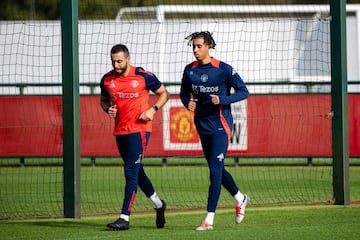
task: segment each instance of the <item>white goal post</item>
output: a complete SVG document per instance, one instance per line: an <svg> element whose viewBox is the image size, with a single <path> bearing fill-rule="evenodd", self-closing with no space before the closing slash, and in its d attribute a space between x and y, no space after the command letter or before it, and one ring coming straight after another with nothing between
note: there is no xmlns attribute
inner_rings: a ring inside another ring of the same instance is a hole
<svg viewBox="0 0 360 240"><path fill-rule="evenodd" d="M315 16L320 12L329 12L329 5L157 5L159 6L147 7L129 7L121 8L116 16L116 20L124 20L124 16L129 13L155 13L157 22L163 22L168 19L166 19L166 13L231 13L254 14L260 13L264 14L276 13L274 14L287 13L309 13ZM355 5L348 5L347 10L352 12L359 11L358 7Z"/></svg>

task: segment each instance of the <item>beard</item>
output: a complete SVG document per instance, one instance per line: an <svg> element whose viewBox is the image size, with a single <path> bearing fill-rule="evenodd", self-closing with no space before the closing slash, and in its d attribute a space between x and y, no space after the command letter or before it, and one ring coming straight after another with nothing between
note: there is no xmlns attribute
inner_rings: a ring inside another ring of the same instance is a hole
<svg viewBox="0 0 360 240"><path fill-rule="evenodd" d="M119 75L123 75L125 72L127 68L128 67L124 67L120 68L114 68L114 71Z"/></svg>

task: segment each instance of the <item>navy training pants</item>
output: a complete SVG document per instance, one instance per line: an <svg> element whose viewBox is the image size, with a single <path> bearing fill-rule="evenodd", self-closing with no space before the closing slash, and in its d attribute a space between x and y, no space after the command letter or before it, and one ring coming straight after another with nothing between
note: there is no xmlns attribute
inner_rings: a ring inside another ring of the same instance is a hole
<svg viewBox="0 0 360 240"><path fill-rule="evenodd" d="M238 192L238 188L236 184L233 179L232 175L225 169L224 164L224 159L225 161L228 145L228 137L225 131L221 131L216 133L212 135L204 135L200 136L202 146L204 154L208 164L210 172L210 184L208 192L207 212L215 212L220 195L221 189L222 184L228 192L233 196Z"/></svg>
<svg viewBox="0 0 360 240"><path fill-rule="evenodd" d="M121 213L126 215L130 215L133 204L135 200L137 191L138 185L140 188L148 198L155 192L154 188L150 180L146 174L143 167L142 161L150 136L150 132L136 133L122 135L116 135L116 141L118 149L124 162L124 173L126 182L125 187L125 194L122 208Z"/></svg>

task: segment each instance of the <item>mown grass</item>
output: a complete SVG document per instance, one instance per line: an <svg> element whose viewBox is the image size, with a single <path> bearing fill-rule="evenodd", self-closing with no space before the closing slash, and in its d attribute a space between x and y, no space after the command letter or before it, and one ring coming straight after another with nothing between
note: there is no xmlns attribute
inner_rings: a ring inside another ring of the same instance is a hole
<svg viewBox="0 0 360 240"><path fill-rule="evenodd" d="M21 221L4 221L0 222L1 239L5 240L22 239L32 240L51 239L90 239L133 239L160 240L165 239L177 240L192 239L196 240L207 239L224 239L228 240L237 239L292 239L315 239L319 240L338 239L358 239L360 226L359 218L360 214L360 205L350 206L314 206L247 208L246 218L242 224L238 225L234 224L234 210L221 210L216 213L213 231L202 232L194 231L204 216L204 212L167 212L167 223L164 229L155 229L154 214L134 214L131 218L131 226L129 231L110 231L106 229L106 223L114 220L114 216L98 217L84 217L78 220L70 219L25 220Z"/></svg>
<svg viewBox="0 0 360 240"><path fill-rule="evenodd" d="M233 175L239 186L251 196L251 201L247 209L246 221L240 225L234 225L234 216L233 201L223 188L215 221L214 230L210 232L198 232L193 229L201 223L205 215L206 200L208 184L208 169L197 159L191 164L180 159L175 163L170 162L165 168L158 162L149 163L144 167L152 180L160 196L168 201L167 224L164 229L155 229L153 205L140 191L137 197L131 219L131 227L129 231L121 232L107 231L106 223L116 220L123 196L123 179L122 166L114 164L99 164L94 167L89 164L84 164L81 169L81 219L63 219L63 202L62 167L55 165L8 166L2 165L0 169L0 217L0 239L150 239L311 239L357 239L360 227L360 168L357 164L350 166L350 197L352 204L348 206L327 205L326 200L332 196L332 185L331 166L326 162L314 162L313 166L307 166L306 162L299 162L294 165L287 162L281 164L274 162L267 164L255 162L237 166L227 163L227 168Z"/></svg>

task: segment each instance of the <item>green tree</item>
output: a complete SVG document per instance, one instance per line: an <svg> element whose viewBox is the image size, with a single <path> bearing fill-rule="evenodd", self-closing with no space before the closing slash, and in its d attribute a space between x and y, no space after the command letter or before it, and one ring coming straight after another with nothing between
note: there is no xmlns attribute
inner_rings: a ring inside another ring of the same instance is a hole
<svg viewBox="0 0 360 240"><path fill-rule="evenodd" d="M119 9L123 7L154 6L161 4L242 4L329 4L330 0L271 0L273 1L265 0L195 0L139 0L135 1L131 0L78 0L79 8L79 19L114 19ZM61 15L60 12L60 6L61 0L0 0L0 20L59 20ZM347 3L360 3L360 0L347 0Z"/></svg>

